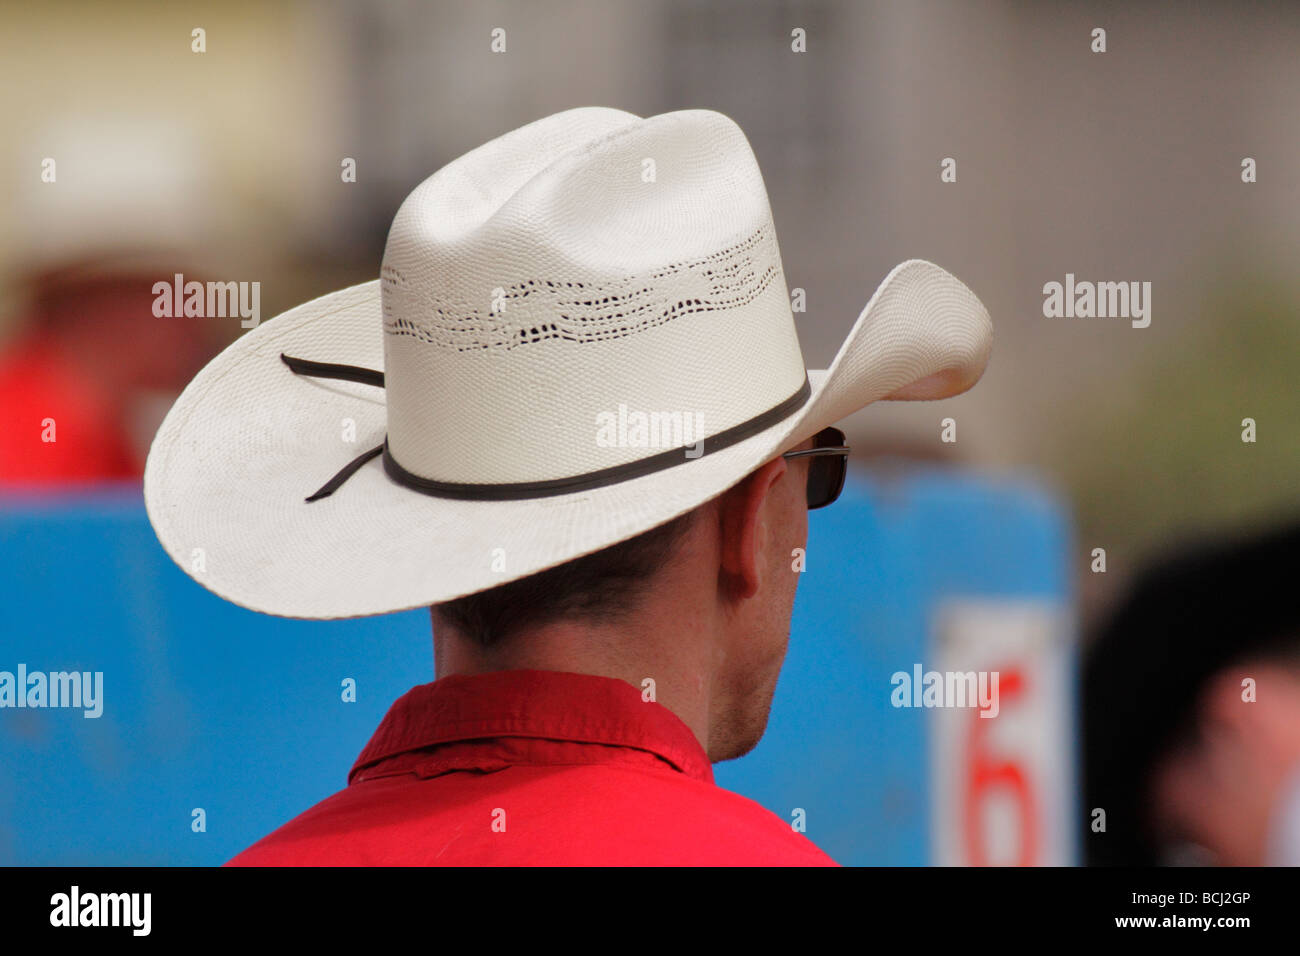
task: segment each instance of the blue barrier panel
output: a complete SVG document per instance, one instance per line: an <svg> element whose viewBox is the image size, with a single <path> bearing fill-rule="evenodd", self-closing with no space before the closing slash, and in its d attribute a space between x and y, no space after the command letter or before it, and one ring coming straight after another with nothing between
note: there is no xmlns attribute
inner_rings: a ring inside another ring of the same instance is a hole
<svg viewBox="0 0 1300 956"><path fill-rule="evenodd" d="M427 613L415 612L356 621L302 622L257 615L220 600L191 581L163 553L150 527L138 491L61 503L6 503L0 518L0 578L7 621L0 643L0 669L103 671L105 709L98 720L68 710L0 710L0 764L10 770L0 784L0 861L19 864L219 864L297 813L345 785L347 771L392 701L414 684L433 678ZM357 703L342 703L341 681L348 676L358 681ZM206 832L192 832L192 810L206 812Z"/></svg>
<svg viewBox="0 0 1300 956"><path fill-rule="evenodd" d="M10 498L0 503L0 670L101 672L104 707L98 718L74 709L2 709L0 720L0 863L28 865L218 864L345 784L347 771L394 698L433 675L428 613L419 611L353 621L305 622L263 616L229 605L194 584L162 553L135 489L64 498ZM946 594L1045 598L1060 604L1067 593L1067 532L1059 510L1038 491L939 473L849 486L837 506L811 514L808 563L795 608L789 657L778 686L767 736L750 756L716 767L719 783L753 798L788 820L796 807L805 810L809 837L843 863L924 863L933 858L933 732L926 712L892 708L888 675L927 657L935 603ZM342 681L356 680L357 702L343 702ZM201 810L206 829L196 833L195 810Z"/></svg>

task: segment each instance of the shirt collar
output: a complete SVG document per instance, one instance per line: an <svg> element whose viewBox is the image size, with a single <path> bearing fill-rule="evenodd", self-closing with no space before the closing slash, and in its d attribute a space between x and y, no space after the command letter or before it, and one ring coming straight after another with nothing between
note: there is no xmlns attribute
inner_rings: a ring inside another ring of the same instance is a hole
<svg viewBox="0 0 1300 956"><path fill-rule="evenodd" d="M525 738L632 748L653 754L687 776L713 784L712 766L694 733L671 710L656 702L643 701L640 690L625 681L609 677L552 671L518 670L471 675L453 675L411 689L394 703L349 773L349 783L362 771L395 756L454 742L495 738Z"/></svg>

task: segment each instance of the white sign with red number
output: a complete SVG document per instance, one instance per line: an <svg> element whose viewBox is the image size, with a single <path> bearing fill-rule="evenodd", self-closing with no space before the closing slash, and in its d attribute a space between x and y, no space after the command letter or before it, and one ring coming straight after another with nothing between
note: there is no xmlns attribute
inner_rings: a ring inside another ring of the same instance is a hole
<svg viewBox="0 0 1300 956"><path fill-rule="evenodd" d="M937 865L1075 865L1075 778L1076 744L1073 630L1060 604L1014 599L978 599L947 600L938 610L932 637L932 656L924 668L952 681L976 681L994 692L994 706L939 706L929 710L932 858Z"/></svg>

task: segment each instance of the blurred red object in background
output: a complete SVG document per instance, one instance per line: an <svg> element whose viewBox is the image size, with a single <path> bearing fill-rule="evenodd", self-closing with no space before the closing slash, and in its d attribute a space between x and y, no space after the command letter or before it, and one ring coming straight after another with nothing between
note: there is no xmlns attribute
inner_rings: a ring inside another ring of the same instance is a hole
<svg viewBox="0 0 1300 956"><path fill-rule="evenodd" d="M32 281L32 306L20 322L18 335L0 354L0 486L44 486L142 477L146 449L136 437L158 423L139 423L142 398L180 390L202 365L210 351L203 327L193 320L154 317L152 283L166 273L112 272L83 263L42 274Z"/></svg>

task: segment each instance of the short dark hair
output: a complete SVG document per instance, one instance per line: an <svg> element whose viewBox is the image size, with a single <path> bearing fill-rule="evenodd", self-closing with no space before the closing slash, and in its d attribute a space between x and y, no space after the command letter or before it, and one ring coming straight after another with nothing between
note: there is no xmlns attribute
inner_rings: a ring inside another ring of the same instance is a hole
<svg viewBox="0 0 1300 956"><path fill-rule="evenodd" d="M434 625L449 624L461 635L483 647L494 647L521 630L571 618L607 623L618 619L639 604L648 583L666 564L698 514L698 508L628 540L558 566L487 590L432 606Z"/></svg>
<svg viewBox="0 0 1300 956"><path fill-rule="evenodd" d="M1272 530L1223 539L1181 543L1138 575L1127 596L1097 632L1086 654L1082 673L1083 763L1086 806L1106 808L1108 829L1104 836L1084 830L1088 861L1092 865L1153 865L1161 861L1159 841L1149 809L1152 772L1173 749L1195 743L1198 700L1208 682L1225 668L1248 659L1295 660L1300 636L1300 606L1295 599L1295 569L1300 561L1300 520L1289 520ZM1089 828L1089 816L1083 815L1081 825Z"/></svg>

